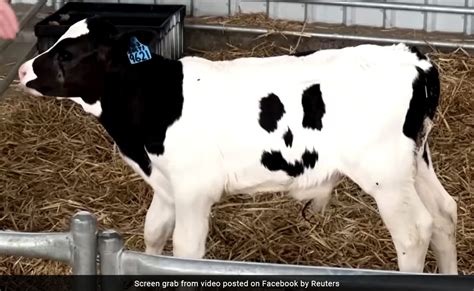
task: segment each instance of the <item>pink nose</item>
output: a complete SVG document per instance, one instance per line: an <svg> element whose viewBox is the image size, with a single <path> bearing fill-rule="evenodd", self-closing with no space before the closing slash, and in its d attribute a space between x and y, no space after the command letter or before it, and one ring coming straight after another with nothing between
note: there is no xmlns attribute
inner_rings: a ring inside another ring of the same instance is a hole
<svg viewBox="0 0 474 291"><path fill-rule="evenodd" d="M27 73L27 70L25 64L23 64L19 69L18 74L20 82L26 75Z"/></svg>

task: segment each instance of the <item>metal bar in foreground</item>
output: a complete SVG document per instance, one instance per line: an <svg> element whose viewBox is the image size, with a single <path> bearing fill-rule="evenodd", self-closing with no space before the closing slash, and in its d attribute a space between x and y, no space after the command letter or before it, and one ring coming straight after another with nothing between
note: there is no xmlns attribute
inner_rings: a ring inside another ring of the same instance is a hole
<svg viewBox="0 0 474 291"><path fill-rule="evenodd" d="M102 290L107 291L123 290L123 285L129 286L131 282L135 282L141 278L156 280L162 279L167 280L171 278L177 282L185 280L205 280L209 279L222 280L251 280L281 280L298 278L304 280L328 280L340 282L344 288L353 288L349 290L368 290L400 290L413 289L425 291L444 291L455 286L456 290L471 290L474 278L453 276L440 276L433 274L406 273L394 271L360 269L321 267L260 263L197 259L186 259L173 257L148 255L143 253L124 250L124 243L120 234L114 231L106 231L99 235L99 250L101 261L102 286ZM172 277L160 277L160 275L172 275ZM158 277L145 277L153 274ZM233 275L238 275L238 277L224 277Z"/></svg>
<svg viewBox="0 0 474 291"><path fill-rule="evenodd" d="M0 254L5 255L20 256L38 258L47 259L69 263L71 255L70 244L71 238L69 233L28 233L18 232L2 231L0 234Z"/></svg>
<svg viewBox="0 0 474 291"><path fill-rule="evenodd" d="M397 275L405 273L393 271L383 271L362 269L340 268L321 267L275 264L231 261L196 259L186 259L174 257L148 255L143 253L125 250L123 240L119 233L110 230L104 232L99 235L99 252L101 260L101 274L104 275L256 275L358 275Z"/></svg>
<svg viewBox="0 0 474 291"><path fill-rule="evenodd" d="M96 235L97 231L96 224L96 218L88 212L78 212L70 219L70 231L59 233L35 233L4 231L0 231L0 254L5 255L22 256L26 257L46 259L64 262L72 266L73 275L96 275L96 255L97 251L96 246Z"/></svg>

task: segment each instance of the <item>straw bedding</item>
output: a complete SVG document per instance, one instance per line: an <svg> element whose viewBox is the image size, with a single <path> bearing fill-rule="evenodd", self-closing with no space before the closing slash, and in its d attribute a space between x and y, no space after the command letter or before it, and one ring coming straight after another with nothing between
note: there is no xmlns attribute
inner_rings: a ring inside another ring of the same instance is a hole
<svg viewBox="0 0 474 291"><path fill-rule="evenodd" d="M64 231L68 229L69 219L77 210L86 210L96 214L100 230L114 228L123 234L128 249L144 250L143 231L144 218L152 196L151 190L120 158L110 139L95 119L70 102L28 96L14 84L6 94L6 100L0 103L0 228L21 231ZM301 214L304 203L295 202L282 193L268 194L252 197L243 194L226 197L213 208L206 257L219 259L375 269L397 269L395 251L388 232L381 221L374 201L350 181L345 180L334 192L331 204L324 215L316 214L306 209L307 222ZM431 136L431 143L434 165L443 185L458 202L457 248L459 257L458 264L461 272L474 275L474 216L472 212L474 201L473 181L474 99L474 59L463 51L451 53L431 53L430 57L439 65L442 85L442 100ZM36 259L0 257L0 274L70 274L70 268L64 264ZM288 52L288 47L278 47L262 38L258 38L252 47L243 48L230 43L227 50L207 52L189 49L190 53L214 59L229 59L245 56L269 56ZM431 251L427 259L426 271L437 271ZM165 252L170 255L170 243Z"/></svg>

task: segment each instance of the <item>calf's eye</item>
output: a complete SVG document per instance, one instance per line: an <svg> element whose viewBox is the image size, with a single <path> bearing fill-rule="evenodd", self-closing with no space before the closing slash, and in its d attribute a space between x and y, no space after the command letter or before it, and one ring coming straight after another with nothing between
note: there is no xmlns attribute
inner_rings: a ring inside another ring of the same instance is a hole
<svg viewBox="0 0 474 291"><path fill-rule="evenodd" d="M66 62L72 60L72 55L69 51L63 50L58 52L58 60L62 62Z"/></svg>

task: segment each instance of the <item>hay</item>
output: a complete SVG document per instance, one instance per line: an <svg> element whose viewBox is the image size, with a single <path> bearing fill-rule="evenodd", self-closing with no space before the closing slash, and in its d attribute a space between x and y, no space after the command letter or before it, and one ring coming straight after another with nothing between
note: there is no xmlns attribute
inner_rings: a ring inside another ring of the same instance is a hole
<svg viewBox="0 0 474 291"><path fill-rule="evenodd" d="M100 229L114 228L124 235L127 248L143 251L143 227L146 210L151 200L152 191L120 158L101 126L72 102L27 96L13 85L5 101L0 103L0 222L1 228L23 231L65 231L68 227L68 220L77 210L88 210L97 216ZM282 194L267 194L256 197L241 195L229 196L213 207L206 258L376 269L397 269L395 251L389 235L380 218L374 201L351 182L345 180L334 192L331 204L324 215L316 214L307 209L306 215L311 222L306 221L301 214L304 203L296 202ZM473 178L474 122L473 107L474 59L460 51L452 54L434 53L430 55L440 67L442 87L442 99L431 138L432 152L435 168L444 186L458 201L458 214L457 245L460 272L474 274L474 216L471 209L474 204ZM70 272L70 268L62 264L34 259L0 257L0 274L62 274ZM226 50L212 52L191 50L193 54L215 59L228 59L245 56L265 56L286 53L288 49L259 38L252 47L243 48L231 43ZM436 271L433 256L429 252L426 271ZM170 255L170 243L165 250Z"/></svg>

